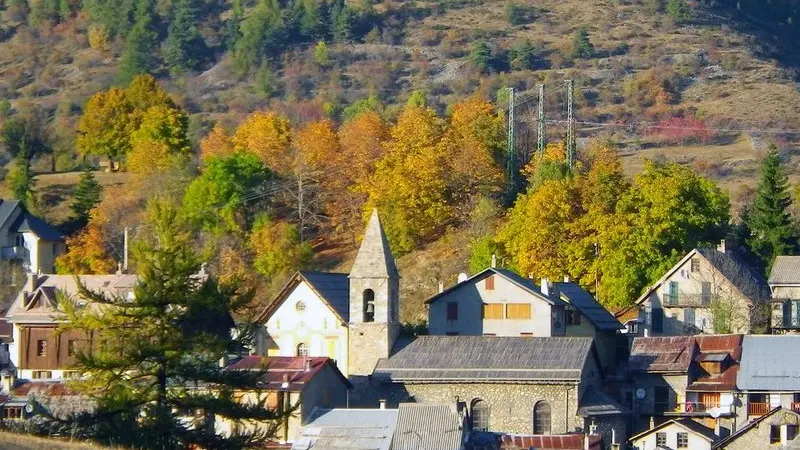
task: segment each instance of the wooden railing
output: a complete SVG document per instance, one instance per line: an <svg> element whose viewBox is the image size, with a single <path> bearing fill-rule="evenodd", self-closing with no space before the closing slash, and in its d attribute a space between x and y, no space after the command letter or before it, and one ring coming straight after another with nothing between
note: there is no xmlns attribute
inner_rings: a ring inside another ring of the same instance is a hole
<svg viewBox="0 0 800 450"><path fill-rule="evenodd" d="M792 402L791 406L792 410L796 412L800 412L800 402Z"/></svg>
<svg viewBox="0 0 800 450"><path fill-rule="evenodd" d="M753 416L759 416L764 415L768 413L770 409L770 403L754 403L750 402L748 405L748 415Z"/></svg>
<svg viewBox="0 0 800 450"><path fill-rule="evenodd" d="M703 403L699 402L691 402L677 403L671 402L673 403L655 403L654 406L655 412L674 413L685 413L689 414L694 413L705 413L714 408L720 408L720 402L707 402ZM727 406L725 409L729 409Z"/></svg>

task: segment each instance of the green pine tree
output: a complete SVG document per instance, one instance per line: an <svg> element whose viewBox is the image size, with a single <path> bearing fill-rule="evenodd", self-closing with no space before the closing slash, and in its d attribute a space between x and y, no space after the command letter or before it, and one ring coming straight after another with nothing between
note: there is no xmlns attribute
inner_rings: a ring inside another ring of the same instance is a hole
<svg viewBox="0 0 800 450"><path fill-rule="evenodd" d="M233 0L232 5L232 12L231 16L227 21L225 25L225 48L231 51L235 48L236 43L241 35L241 27L244 15L244 9L242 4L242 0Z"/></svg>
<svg viewBox="0 0 800 450"><path fill-rule="evenodd" d="M321 14L319 5L316 0L298 0L299 10L299 29L302 39L307 40L320 40L325 38L325 26L322 14Z"/></svg>
<svg viewBox="0 0 800 450"><path fill-rule="evenodd" d="M484 39L478 39L473 44L468 57L471 63L476 67L482 71L485 72L489 71L492 67L492 49Z"/></svg>
<svg viewBox="0 0 800 450"><path fill-rule="evenodd" d="M137 75L150 72L155 64L154 56L158 48L157 33L153 27L154 18L152 0L139 0L136 7L136 22L128 34L124 49L120 59L119 80L122 84L127 84Z"/></svg>
<svg viewBox="0 0 800 450"><path fill-rule="evenodd" d="M34 210L36 206L37 201L34 190L35 182L29 156L27 152L20 152L14 159L14 165L9 171L7 178L7 184L15 199L18 200L30 210Z"/></svg>
<svg viewBox="0 0 800 450"><path fill-rule="evenodd" d="M573 44L572 58L587 59L592 57L595 53L595 49L592 43L590 42L587 28L582 27L576 31Z"/></svg>
<svg viewBox="0 0 800 450"><path fill-rule="evenodd" d="M666 9L667 14L671 17L677 22L682 22L687 20L691 18L691 10L689 6L685 0L669 0L667 4Z"/></svg>
<svg viewBox="0 0 800 450"><path fill-rule="evenodd" d="M783 170L781 160L776 148L772 146L762 162L761 177L754 202L750 211L747 226L751 232L751 236L747 243L751 250L760 257L762 263L768 272L776 256L795 254L798 249L798 237L789 211L791 206L791 195L789 191L788 179Z"/></svg>
<svg viewBox="0 0 800 450"><path fill-rule="evenodd" d="M332 12L333 22L332 32L334 41L339 42L345 42L353 39L353 31L356 21L356 14L350 7L345 4L343 4L339 10L334 15Z"/></svg>
<svg viewBox="0 0 800 450"><path fill-rule="evenodd" d="M171 71L179 73L185 70L191 70L197 67L202 56L204 44L197 27L197 14L193 4L193 0L179 0L174 5L173 18L170 24L164 50L164 60Z"/></svg>
<svg viewBox="0 0 800 450"><path fill-rule="evenodd" d="M234 58L240 72L245 73L259 65L261 61L279 55L284 45L285 29L278 0L260 0L252 14L242 22L241 35L237 41L234 50Z"/></svg>
<svg viewBox="0 0 800 450"><path fill-rule="evenodd" d="M91 170L87 169L82 173L78 184L75 189L72 203L70 207L72 211L72 219L80 222L84 222L88 221L90 211L100 202L101 198L102 188Z"/></svg>
<svg viewBox="0 0 800 450"><path fill-rule="evenodd" d="M252 306L253 292L243 290L239 284L223 285L210 277L198 277L202 262L195 252L197 235L183 221L177 207L155 202L149 209L152 238L134 244L133 258L139 277L132 296L107 296L79 286L80 295L98 308L82 308L68 298L61 298L60 303L68 318L61 330L90 335L93 343L80 343L75 350L77 363L74 368L89 377L75 388L97 399L96 410L63 420L52 419L64 431L122 447L165 450L193 448L224 449L262 448L265 440L274 437L276 425L293 411L281 412L266 406L266 394L259 388L263 370L232 371L219 369L219 361L231 354L241 354L252 342L253 326L235 324L232 316ZM226 421L233 426L245 425L240 433L228 435L215 430L214 421ZM235 393L253 392L253 403L238 401ZM185 420L186 410L203 412L192 420ZM265 425L256 429L250 428L254 422Z"/></svg>

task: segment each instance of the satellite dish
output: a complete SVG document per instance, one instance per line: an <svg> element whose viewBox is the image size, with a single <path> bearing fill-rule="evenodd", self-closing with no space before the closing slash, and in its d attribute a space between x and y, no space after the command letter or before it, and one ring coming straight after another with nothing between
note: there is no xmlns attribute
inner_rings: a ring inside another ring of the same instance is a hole
<svg viewBox="0 0 800 450"><path fill-rule="evenodd" d="M638 400L639 399L644 399L646 396L646 392L644 389L640 388L636 390L635 394Z"/></svg>
<svg viewBox="0 0 800 450"><path fill-rule="evenodd" d="M34 411L34 405L29 403L30 404L26 404L24 410L29 414L33 413Z"/></svg>
<svg viewBox="0 0 800 450"><path fill-rule="evenodd" d="M467 273L461 272L463 273L459 273L457 280L459 284L460 283L465 281L469 278Z"/></svg>
<svg viewBox="0 0 800 450"><path fill-rule="evenodd" d="M715 418L715 419L720 417L721 413L721 409L719 407L715 407L708 410L708 411L711 417Z"/></svg>

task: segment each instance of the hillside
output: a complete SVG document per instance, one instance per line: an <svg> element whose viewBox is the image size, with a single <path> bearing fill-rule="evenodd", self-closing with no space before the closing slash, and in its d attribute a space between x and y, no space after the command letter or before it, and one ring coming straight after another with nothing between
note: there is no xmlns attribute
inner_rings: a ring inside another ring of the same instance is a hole
<svg viewBox="0 0 800 450"><path fill-rule="evenodd" d="M249 19L260 14L263 2L196 1L194 13L203 46L191 68L176 71L168 60L178 1L122 2L116 18L109 16L107 1L85 2L84 8L71 1L57 12L43 10L45 3L8 0L0 3L0 101L9 101L0 111L0 123L15 117L36 117L49 150L34 160L41 214L57 224L67 221L69 198L78 177L75 171L84 160L75 153L76 126L89 96L120 83L120 74L129 64L131 35L138 17L133 4L150 4L150 27L156 38L147 67L189 116L189 136L195 145L217 123L231 130L249 113L262 109L278 110L297 125L326 116L340 122L348 116L348 106L372 95L385 116L392 119L414 90L425 92L428 103L444 116L454 102L475 93L495 101L498 109L505 109L502 88L515 87L517 96L517 152L523 165L535 146L536 85L545 83L549 141L560 141L565 133L567 79L575 80L579 144L600 136L617 147L628 175L638 173L645 159L665 159L688 165L721 183L737 207L752 196L758 164L769 140L780 146L793 184L800 178L800 152L794 150L800 126L800 93L797 88L792 40L797 34L784 0L760 9L745 1L739 11L725 9L726 1L712 9L703 2L689 2L685 14L670 10L671 2L656 0L538 0L515 4L498 0L400 1L338 3L300 0L280 3L283 39L262 42L244 70L242 64ZM466 267L468 237L463 230L451 229L443 237L399 259L405 297L410 300L403 317L412 322L424 317L421 300L435 292L440 281L449 286ZM353 255L353 243L329 242L315 241L318 266L346 270ZM128 173L97 173L101 185L128 186ZM229 44L231 26L241 31L240 44ZM585 30L589 45L578 52L580 31ZM701 135L670 130L702 127ZM350 11L349 21L340 18L342 9ZM273 27L267 14L262 28ZM675 116L694 122L670 122ZM12 157L5 152L0 160L7 163ZM60 174L48 174L53 165Z"/></svg>

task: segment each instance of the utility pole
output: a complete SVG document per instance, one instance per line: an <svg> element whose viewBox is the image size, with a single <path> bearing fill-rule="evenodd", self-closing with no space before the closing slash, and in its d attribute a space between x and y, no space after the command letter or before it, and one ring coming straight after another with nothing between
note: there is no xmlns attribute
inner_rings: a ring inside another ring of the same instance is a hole
<svg viewBox="0 0 800 450"><path fill-rule="evenodd" d="M538 113L538 117L537 152L539 156L543 155L546 142L545 139L545 114L544 110L545 92L545 84L539 84L538 87L539 92Z"/></svg>
<svg viewBox="0 0 800 450"><path fill-rule="evenodd" d="M508 101L508 130L507 153L507 168L508 186L509 200L513 202L513 198L516 194L516 163L515 140L515 113L514 109L515 97L515 91L513 87L506 88L509 94Z"/></svg>
<svg viewBox="0 0 800 450"><path fill-rule="evenodd" d="M125 227L123 235L123 262L122 269L123 273L127 273L128 267L129 240L129 227Z"/></svg>
<svg viewBox="0 0 800 450"><path fill-rule="evenodd" d="M574 116L574 104L573 106L574 98L573 94L574 92L574 80L566 80L567 87L568 119L566 151L567 151L567 163L570 170L573 169L575 154Z"/></svg>

